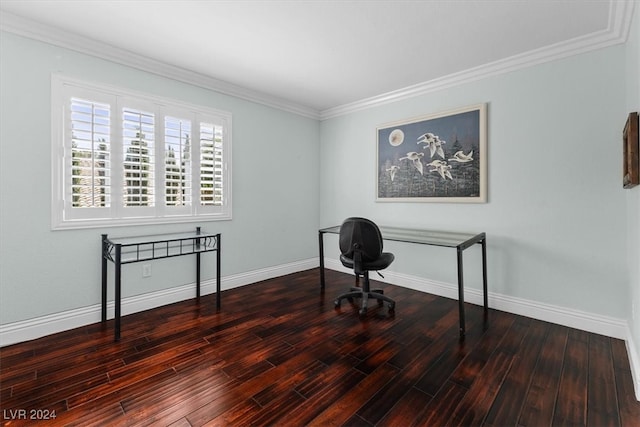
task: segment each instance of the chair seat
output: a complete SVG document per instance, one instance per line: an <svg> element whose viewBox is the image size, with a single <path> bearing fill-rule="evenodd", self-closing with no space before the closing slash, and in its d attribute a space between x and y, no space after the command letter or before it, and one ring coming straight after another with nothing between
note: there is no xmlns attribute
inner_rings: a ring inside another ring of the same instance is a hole
<svg viewBox="0 0 640 427"><path fill-rule="evenodd" d="M383 252L379 258L375 260L371 261L363 262L362 266L364 270L376 271L386 269L394 260L394 254L385 252ZM353 259L345 257L344 255L340 255L340 259L343 265L348 268L353 268L354 264Z"/></svg>

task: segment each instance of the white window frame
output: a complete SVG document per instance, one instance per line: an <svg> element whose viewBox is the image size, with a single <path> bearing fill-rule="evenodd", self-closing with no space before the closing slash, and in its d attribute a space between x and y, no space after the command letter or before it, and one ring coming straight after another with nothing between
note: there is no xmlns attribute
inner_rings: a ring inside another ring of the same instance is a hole
<svg viewBox="0 0 640 427"><path fill-rule="evenodd" d="M52 179L51 222L52 230L135 225L230 220L232 216L231 169L232 115L228 112L135 92L120 88L78 80L65 76L52 74ZM71 158L71 119L69 115L71 97L110 105L110 207L72 207L71 190L72 163ZM123 182L124 178L123 125L123 111L126 106L154 113L154 207L124 207ZM191 151L191 205L167 206L165 188L165 115L191 121L190 147ZM222 205L202 205L200 197L200 124L222 127Z"/></svg>

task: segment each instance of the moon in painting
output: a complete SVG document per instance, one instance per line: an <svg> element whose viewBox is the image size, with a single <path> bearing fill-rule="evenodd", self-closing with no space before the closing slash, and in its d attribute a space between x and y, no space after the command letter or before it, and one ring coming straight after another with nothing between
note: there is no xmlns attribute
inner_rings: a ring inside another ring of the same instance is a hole
<svg viewBox="0 0 640 427"><path fill-rule="evenodd" d="M390 133L389 138L389 143L393 146L398 146L402 143L404 139L404 135L403 131L399 129L395 129Z"/></svg>

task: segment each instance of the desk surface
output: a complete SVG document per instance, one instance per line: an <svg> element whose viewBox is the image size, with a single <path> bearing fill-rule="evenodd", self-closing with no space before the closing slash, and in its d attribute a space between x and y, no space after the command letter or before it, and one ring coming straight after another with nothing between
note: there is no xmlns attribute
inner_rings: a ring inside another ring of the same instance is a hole
<svg viewBox="0 0 640 427"><path fill-rule="evenodd" d="M379 226L383 239L387 240L440 246L447 247L466 248L485 239L485 233L471 233L418 229L406 228L383 226ZM325 228L318 230L322 233L326 233L339 234L340 226L334 226Z"/></svg>

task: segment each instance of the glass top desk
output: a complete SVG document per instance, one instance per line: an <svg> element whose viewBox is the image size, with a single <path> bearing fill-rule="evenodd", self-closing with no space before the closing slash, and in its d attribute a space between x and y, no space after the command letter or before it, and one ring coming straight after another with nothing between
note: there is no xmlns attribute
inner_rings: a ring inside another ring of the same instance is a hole
<svg viewBox="0 0 640 427"><path fill-rule="evenodd" d="M394 227L380 226L380 230L384 240L456 248L457 254L458 296L460 331L462 337L465 333L464 290L463 281L463 259L462 254L464 250L476 244L480 244L482 249L483 291L484 315L486 321L488 310L487 281L486 252L486 233L468 233ZM339 234L340 225L319 229L319 253L321 286L323 290L325 285L324 270L324 258L323 237L324 233Z"/></svg>

